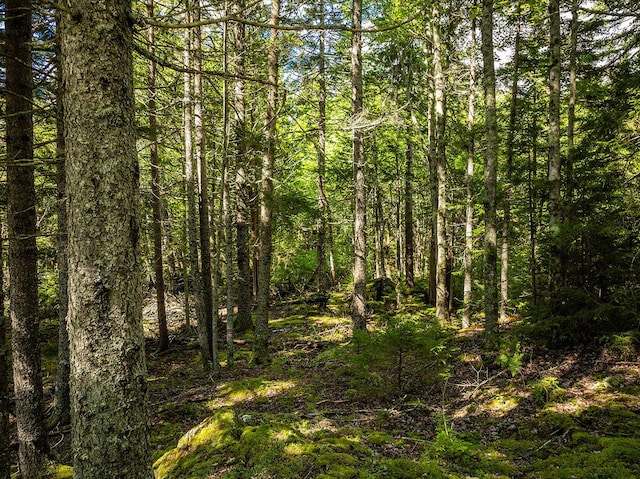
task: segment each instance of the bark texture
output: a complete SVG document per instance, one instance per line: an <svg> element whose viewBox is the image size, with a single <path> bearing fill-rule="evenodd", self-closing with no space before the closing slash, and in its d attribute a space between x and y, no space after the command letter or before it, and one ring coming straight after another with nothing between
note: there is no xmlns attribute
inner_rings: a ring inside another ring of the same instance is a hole
<svg viewBox="0 0 640 479"><path fill-rule="evenodd" d="M362 35L360 31L362 23L362 0L353 0L352 7L352 23L354 30L352 34L351 56L352 68L352 102L353 124L352 129L354 188L354 268L353 272L354 282L351 310L354 330L366 330L366 192L363 130L358 127L358 121L363 115L363 82L362 59Z"/></svg>
<svg viewBox="0 0 640 479"><path fill-rule="evenodd" d="M4 288L4 234L3 225L0 224L0 479L9 479L11 466L10 438L9 415L10 400L9 395L8 372L7 343L7 325L4 304L5 297Z"/></svg>
<svg viewBox="0 0 640 479"><path fill-rule="evenodd" d="M146 376L142 322L139 244L139 172L136 154L133 87L131 3L127 0L65 0L62 5L61 33L64 62L67 175L69 211L69 330L71 357L71 380L74 478L109 479L117 478L138 479L153 478L148 448Z"/></svg>
<svg viewBox="0 0 640 479"><path fill-rule="evenodd" d="M497 252L496 196L498 144L495 86L495 73L493 43L493 0L483 0L481 29L482 33L483 79L483 84L485 96L485 112L486 146L484 166L485 198L484 202L485 214L485 237L484 254L485 258L484 275L484 287L485 331L490 342L497 333L498 323Z"/></svg>
<svg viewBox="0 0 640 479"><path fill-rule="evenodd" d="M38 290L36 234L36 199L34 179L32 106L31 101L33 88L31 66L31 3L23 0L8 0L6 4L6 135L7 163L10 295L10 313L12 328L12 350L16 421L18 438L18 455L21 474L24 479L35 478L41 471L47 449L46 432L44 427L42 383L38 331Z"/></svg>
<svg viewBox="0 0 640 479"><path fill-rule="evenodd" d="M253 355L253 362L260 364L269 362L269 329L268 325L271 275L272 249L273 180L276 148L278 87L278 65L279 61L278 32L277 28L280 17L280 0L272 0L271 4L270 31L268 54L268 72L269 86L266 117L264 126L265 144L262 161L262 171L261 192L262 200L260 216L260 245L258 271L257 314L255 326L255 339Z"/></svg>

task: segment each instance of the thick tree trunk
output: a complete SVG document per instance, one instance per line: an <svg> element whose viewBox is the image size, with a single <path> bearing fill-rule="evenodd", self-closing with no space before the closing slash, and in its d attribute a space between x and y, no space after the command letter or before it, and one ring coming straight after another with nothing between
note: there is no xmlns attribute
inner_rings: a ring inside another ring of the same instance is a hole
<svg viewBox="0 0 640 479"><path fill-rule="evenodd" d="M363 82L362 59L362 35L360 31L362 22L362 0L352 0L352 23L354 30L352 34L351 56L352 68L352 111L353 117L352 134L354 181L354 264L353 274L354 281L351 311L354 330L366 330L366 193L363 131L358 124L363 112Z"/></svg>
<svg viewBox="0 0 640 479"><path fill-rule="evenodd" d="M446 119L445 86L442 59L442 47L440 37L440 13L437 5L433 7L432 22L432 31L434 60L435 133L435 143L436 147L435 158L437 185L436 267L436 318L440 321L449 321L448 306L448 294L446 282L447 272L447 237L446 233L447 197L446 157L445 144Z"/></svg>
<svg viewBox="0 0 640 479"><path fill-rule="evenodd" d="M7 195L9 238L10 308L12 331L13 372L17 430L18 434L18 455L21 474L24 479L36 478L41 471L47 450L46 433L44 426L42 383L38 331L38 294L36 228L36 199L34 179L33 146L31 48L31 3L20 0L8 0L6 4L6 117Z"/></svg>
<svg viewBox="0 0 640 479"><path fill-rule="evenodd" d="M485 112L486 146L484 162L485 197L484 203L485 211L485 237L484 254L485 258L484 275L484 287L485 331L488 339L491 343L498 331L497 262L496 193L498 144L495 87L495 73L493 43L493 0L483 0L482 17L482 27L483 83L485 95Z"/></svg>
<svg viewBox="0 0 640 479"><path fill-rule="evenodd" d="M474 18L471 24L471 50L469 77L468 120L467 126L468 136L468 148L465 181L466 197L465 220L464 276L463 295L463 305L462 328L470 328L472 308L471 304L472 284L472 277L473 267L472 262L474 217L473 196L473 184L475 149L475 101L476 79L476 23Z"/></svg>
<svg viewBox="0 0 640 479"><path fill-rule="evenodd" d="M163 219L162 208L162 173L158 155L158 134L155 79L156 75L156 65L153 59L155 55L155 36L154 27L150 25L147 35L149 59L147 76L148 84L148 113L150 136L151 187L152 195L153 225L154 261L155 283L159 340L158 351L164 351L168 349L169 343L165 302L165 287L163 267L163 242L162 223ZM150 18L154 18L154 0L147 0L147 14Z"/></svg>
<svg viewBox="0 0 640 479"><path fill-rule="evenodd" d="M260 365L269 361L269 330L268 326L271 274L272 242L273 184L273 177L276 148L278 87L278 71L279 61L278 32L277 28L280 16L280 0L272 0L271 4L270 33L268 52L268 70L269 88L265 121L264 127L265 145L262 162L262 174L261 191L262 201L260 217L260 243L258 274L257 311L253 360Z"/></svg>
<svg viewBox="0 0 640 479"><path fill-rule="evenodd" d="M139 247L139 170L136 154L133 83L131 5L129 1L78 0L71 5L66 1L61 10L61 27L63 67L69 225L69 329L71 360L72 432L75 478L110 479L116 478L149 479L152 475L149 453L146 373L142 321L142 294Z"/></svg>
<svg viewBox="0 0 640 479"><path fill-rule="evenodd" d="M193 30L194 64L194 102L195 152L198 181L198 196L200 259L202 294L202 312L198 326L200 346L205 367L213 369L217 363L212 347L214 343L213 332L213 314L210 227L209 210L209 188L207 159L205 152L205 138L203 108L202 64L201 27L197 25L200 20L200 0L195 0L194 11L194 21L196 25Z"/></svg>
<svg viewBox="0 0 640 479"><path fill-rule="evenodd" d="M54 406L51 423L70 424L70 398L69 379L70 371L69 348L69 341L67 325L68 299L68 227L65 158L64 127L63 86L61 75L61 55L58 47L56 54L56 66L58 70L58 86L56 110L56 151L57 227L56 242L57 250L59 299L58 322L58 346L56 380Z"/></svg>
<svg viewBox="0 0 640 479"><path fill-rule="evenodd" d="M553 296L563 284L562 271L562 255L561 232L562 215L561 196L561 163L560 140L560 113L561 37L559 0L550 0L548 6L550 25L550 60L549 83L549 158L548 173L549 195L548 205L549 219L549 229L551 237L550 250L549 291Z"/></svg>
<svg viewBox="0 0 640 479"><path fill-rule="evenodd" d="M504 195L503 214L502 237L501 260L501 276L500 283L501 287L500 316L500 322L505 323L508 315L509 267L509 252L510 232L511 214L510 207L512 192L512 175L514 151L514 140L516 125L517 104L521 37L520 32L521 28L520 11L520 4L518 4L518 18L516 26L516 35L515 39L510 111L509 118L509 128L507 136L506 155L506 181Z"/></svg>
<svg viewBox="0 0 640 479"><path fill-rule="evenodd" d="M0 479L10 479L11 463L9 412L10 406L7 343L7 325L4 304L5 297L4 288L4 229L2 224L0 224Z"/></svg>

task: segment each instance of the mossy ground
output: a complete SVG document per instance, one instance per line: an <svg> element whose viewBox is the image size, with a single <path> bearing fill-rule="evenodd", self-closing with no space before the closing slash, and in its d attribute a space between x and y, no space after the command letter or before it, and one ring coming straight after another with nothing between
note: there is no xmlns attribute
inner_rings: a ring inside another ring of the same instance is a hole
<svg viewBox="0 0 640 479"><path fill-rule="evenodd" d="M195 335L175 329L170 352L154 354L154 339L148 338L148 357L153 457L156 479L255 478L578 478L634 478L640 476L640 365L626 358L608 356L598 349L546 352L523 348L519 367L490 368L483 364L481 352L482 339L477 331L439 330L438 341L446 341L446 354L437 352L433 368L404 371L400 384L387 384L397 365L391 359L386 370L380 362L368 364L352 360L358 353L353 343L344 298L333 295L326 312L304 302L278 306L272 310L272 362L266 366L251 366L251 335L237 346L236 365L230 370L222 353L222 377L214 378L202 370ZM403 314L429 322L425 306L407 298ZM54 457L62 464L69 462L68 441L55 446ZM371 329L387 324L392 305L371 321ZM51 477L65 477L69 469L52 469ZM47 362L48 383L55 375ZM429 373L439 377L425 381Z"/></svg>

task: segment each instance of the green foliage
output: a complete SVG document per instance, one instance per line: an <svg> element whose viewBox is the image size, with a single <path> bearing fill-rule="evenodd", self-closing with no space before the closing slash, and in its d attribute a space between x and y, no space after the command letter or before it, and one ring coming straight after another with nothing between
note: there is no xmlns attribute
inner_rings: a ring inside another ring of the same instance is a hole
<svg viewBox="0 0 640 479"><path fill-rule="evenodd" d="M442 380L446 373L446 336L436 322L428 322L407 314L404 318L392 318L384 329L367 332L354 332L354 355L347 357L354 369L360 372L354 385L364 395L376 395L383 396L394 393L399 394L416 391L430 384L435 384Z"/></svg>
<svg viewBox="0 0 640 479"><path fill-rule="evenodd" d="M502 343L498 356L495 361L500 367L508 369L512 376L514 376L519 373L522 368L523 352L521 351L520 342L516 340L510 340L512 341Z"/></svg>
<svg viewBox="0 0 640 479"><path fill-rule="evenodd" d="M562 399L566 391L560 386L558 378L551 376L548 377L545 377L533 383L531 386L532 391L535 398L538 402L544 404L548 402Z"/></svg>

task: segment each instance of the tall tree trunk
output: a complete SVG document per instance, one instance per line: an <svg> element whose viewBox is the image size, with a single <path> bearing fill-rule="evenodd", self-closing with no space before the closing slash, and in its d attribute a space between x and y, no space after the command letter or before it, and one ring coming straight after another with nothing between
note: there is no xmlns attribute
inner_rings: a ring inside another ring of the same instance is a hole
<svg viewBox="0 0 640 479"><path fill-rule="evenodd" d="M203 104L201 27L197 24L200 20L200 0L195 0L193 13L195 26L193 30L194 100L195 153L198 179L198 196L200 259L201 282L202 288L202 309L201 322L198 327L200 345L203 357L203 364L208 368L213 368L217 360L212 349L214 340L212 336L213 328L212 281L211 262L211 247L210 236L208 166L205 152L206 142L204 127Z"/></svg>
<svg viewBox="0 0 640 479"><path fill-rule="evenodd" d="M517 10L516 36L515 38L513 68L511 92L511 99L509 119L509 127L507 136L506 155L506 181L504 194L502 236L501 261L501 276L500 280L501 290L501 296L499 318L502 323L506 322L508 314L509 268L509 247L511 215L510 207L512 192L512 174L514 151L514 140L516 125L520 53L521 33L520 2L518 3Z"/></svg>
<svg viewBox="0 0 640 479"><path fill-rule="evenodd" d="M159 163L158 148L158 133L155 78L156 78L155 49L155 32L153 26L149 26L147 34L149 60L147 76L148 85L148 111L150 142L151 184L153 219L154 263L156 297L159 338L158 352L166 351L169 346L165 300L165 287L163 267L163 242L162 223L163 219L162 208L162 171ZM147 0L147 14L149 18L154 18L154 0Z"/></svg>
<svg viewBox="0 0 640 479"><path fill-rule="evenodd" d="M23 0L7 0L6 5L6 134L9 244L10 310L12 333L13 370L16 418L18 434L18 455L21 474L24 479L36 478L41 471L47 451L46 432L44 426L42 382L38 330L38 294L36 228L36 198L34 178L33 149L32 94L33 87L31 67L31 3Z"/></svg>
<svg viewBox="0 0 640 479"><path fill-rule="evenodd" d="M414 248L413 201L413 144L410 136L410 129L407 138L405 174L404 197L404 218L405 256L404 254L406 284L410 288L415 287L414 266ZM409 114L412 115L411 109ZM411 90L408 94L411 95Z"/></svg>
<svg viewBox="0 0 640 479"><path fill-rule="evenodd" d="M54 406L51 423L70 424L70 400L69 377L70 372L69 349L69 341L67 325L68 297L68 227L66 181L65 160L64 126L63 83L61 76L61 53L58 45L56 52L56 67L58 71L58 77L56 105L56 178L57 200L56 208L57 216L57 227L56 242L57 250L59 299L58 322L58 346L56 380Z"/></svg>
<svg viewBox="0 0 640 479"><path fill-rule="evenodd" d="M270 34L268 52L268 72L269 88L264 128L265 140L265 146L262 163L262 180L261 185L262 201L260 217L260 244L258 273L257 314L255 326L254 362L261 364L269 361L269 330L268 326L271 273L272 243L273 182L273 177L276 147L278 86L279 49L278 44L278 27L280 16L280 0L271 0Z"/></svg>
<svg viewBox="0 0 640 479"><path fill-rule="evenodd" d="M472 308L471 302L472 286L472 277L473 267L472 263L474 216L473 197L473 184L475 149L475 101L476 79L476 23L474 18L471 24L471 36L469 82L468 115L467 129L468 133L468 142L467 161L465 179L466 198L464 266L463 307L462 328L470 328Z"/></svg>
<svg viewBox="0 0 640 479"><path fill-rule="evenodd" d="M571 0L571 22L569 70L569 100L567 116L567 153L565 174L566 176L566 183L564 217L565 221L571 223L573 192L574 187L573 166L575 154L575 110L577 98L576 72L577 66L577 41L578 19L578 0Z"/></svg>
<svg viewBox="0 0 640 479"><path fill-rule="evenodd" d="M385 257L384 248L384 218L382 202L382 196L378 173L378 155L376 154L374 164L374 199L375 203L374 214L375 246L375 279L381 279L386 277Z"/></svg>
<svg viewBox="0 0 640 479"><path fill-rule="evenodd" d="M238 275L237 279L238 297L238 309L235 324L235 330L241 332L252 328L251 312L252 298L251 286L253 280L250 267L251 255L249 242L250 238L250 217L251 185L249 179L249 163L246 150L245 83L243 79L245 59L245 28L243 23L236 22L232 24L232 39L234 86L234 111L232 133L232 140L235 157L236 177L235 181L236 193L236 225L237 261ZM234 0L232 4L232 14L242 16L244 9L244 0Z"/></svg>
<svg viewBox="0 0 640 479"><path fill-rule="evenodd" d="M447 274L447 241L446 230L447 200L446 195L447 191L445 138L446 124L445 84L443 72L442 47L440 37L440 17L439 6L434 4L432 18L432 29L434 61L435 130L435 141L436 149L435 156L437 187L437 211L436 244L436 318L440 321L449 321L446 280Z"/></svg>
<svg viewBox="0 0 640 479"><path fill-rule="evenodd" d="M317 221L317 259L318 263L317 272L318 292L321 297L325 297L327 293L326 249L327 231L328 201L325 191L326 147L326 68L325 60L326 46L325 30L319 31L319 63L318 86L318 191L318 199L319 217ZM324 13L325 5L323 0L320 1L320 20L323 25L324 22Z"/></svg>
<svg viewBox="0 0 640 479"><path fill-rule="evenodd" d="M362 34L359 30L362 26L362 0L352 0L352 23L354 30L352 34L351 56L352 68L352 111L353 117L352 134L354 181L354 267L353 271L354 283L351 310L354 330L366 330L366 196L364 150L364 134L359 125L363 112L363 83L362 60Z"/></svg>
<svg viewBox="0 0 640 479"><path fill-rule="evenodd" d="M549 157L548 172L549 194L548 204L549 220L549 229L551 237L550 250L549 291L553 296L563 284L562 271L562 261L561 226L562 221L561 188L560 120L561 46L560 13L559 0L549 0L548 8L550 23L550 44L549 97Z"/></svg>
<svg viewBox="0 0 640 479"><path fill-rule="evenodd" d="M493 0L483 0L482 17L482 27L483 82L485 97L485 112L486 148L484 164L485 198L484 202L485 212L485 237L484 254L485 258L484 275L484 286L485 332L489 343L493 342L498 331L497 255L496 195L498 146L495 86L495 73L493 43Z"/></svg>
<svg viewBox="0 0 640 479"><path fill-rule="evenodd" d="M231 125L229 116L228 69L228 22L225 22L223 28L223 68L225 75L223 82L223 149L222 182L223 187L222 198L222 209L224 228L225 272L226 278L226 334L227 366L231 367L234 363L234 296L234 273L233 262L234 258L232 197L232 180L233 174L229 160L232 152L230 151Z"/></svg>
<svg viewBox="0 0 640 479"><path fill-rule="evenodd" d="M139 168L136 156L132 57L133 39L131 1L79 0L61 10L65 121L69 224L69 329L71 360L72 434L75 478L110 479L116 478L149 479L152 475L149 452L146 374L142 320L142 289L140 273Z"/></svg>
<svg viewBox="0 0 640 479"><path fill-rule="evenodd" d="M11 465L10 435L9 414L10 407L7 344L7 327L4 304L5 297L4 288L4 228L2 223L0 223L0 479L10 479Z"/></svg>
<svg viewBox="0 0 640 479"><path fill-rule="evenodd" d="M437 221L438 195L437 164L436 153L436 125L435 102L435 84L432 74L430 84L431 94L429 100L428 124L429 136L428 158L429 162L430 207L431 207L430 215L429 256L428 266L429 270L429 300L432 305L436 305L437 289Z"/></svg>

